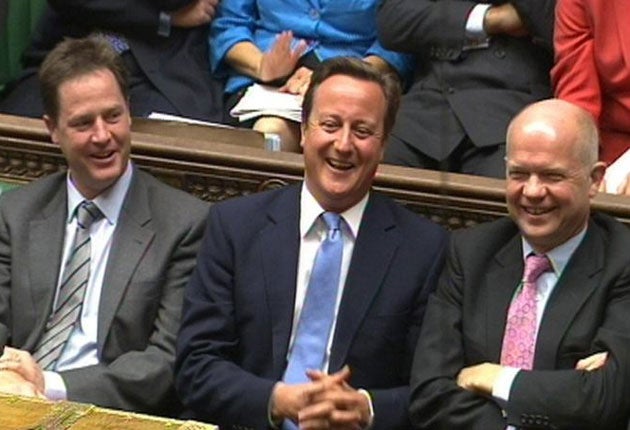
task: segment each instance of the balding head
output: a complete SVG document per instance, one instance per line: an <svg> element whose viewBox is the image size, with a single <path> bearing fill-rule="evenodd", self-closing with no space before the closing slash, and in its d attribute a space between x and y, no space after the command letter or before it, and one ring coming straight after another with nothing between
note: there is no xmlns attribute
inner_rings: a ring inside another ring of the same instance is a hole
<svg viewBox="0 0 630 430"><path fill-rule="evenodd" d="M598 137L596 125L589 113L569 103L559 100L546 100L527 107L512 121L508 129L506 165L507 169L506 196L509 213L520 228L522 235L537 252L547 252L568 241L586 228L590 211L590 200L596 195L605 171L605 165L597 160Z"/></svg>
<svg viewBox="0 0 630 430"><path fill-rule="evenodd" d="M548 99L530 105L521 111L511 122L507 130L506 147L506 152L509 159L510 149L516 136L523 134L537 133L551 137L555 140L572 142L573 148L585 168L590 168L597 162L599 141L598 130L593 117L585 110L564 100L556 99Z"/></svg>

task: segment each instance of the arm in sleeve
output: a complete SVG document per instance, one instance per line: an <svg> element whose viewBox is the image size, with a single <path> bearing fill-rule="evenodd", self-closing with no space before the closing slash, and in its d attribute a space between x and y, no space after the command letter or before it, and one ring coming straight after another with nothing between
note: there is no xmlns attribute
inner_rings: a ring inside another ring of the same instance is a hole
<svg viewBox="0 0 630 430"><path fill-rule="evenodd" d="M143 350L130 350L123 353L110 362L62 372L60 373L66 385L69 400L93 403L109 407L129 410L164 413L164 408L173 407L170 402L174 396L173 381L173 365L175 357L175 342L180 323L184 287L194 266L197 252L203 232L204 216L199 214L176 233L169 260L161 278L162 283L155 286L159 299L159 304L153 324L153 330ZM184 224L184 220L179 221Z"/></svg>
<svg viewBox="0 0 630 430"><path fill-rule="evenodd" d="M630 321L627 317L630 306L630 269L625 269L609 289L603 321L595 336L592 346L592 351L608 351L608 359L603 367L595 371L559 370L521 371L514 380L506 408L508 423L514 425L522 425L521 418L526 415L546 416L550 425L559 428L581 427L590 428L619 428L619 423L627 420L627 412L630 407L630 340Z"/></svg>
<svg viewBox="0 0 630 430"><path fill-rule="evenodd" d="M555 64L551 72L551 77L554 88L555 96L578 105L587 110L598 120L601 112L601 90L595 60L593 29L589 27L591 21L584 7L584 2L580 0L559 0L556 11L556 24L554 36L555 58Z"/></svg>
<svg viewBox="0 0 630 430"><path fill-rule="evenodd" d="M136 0L132 1L126 0L48 0L48 2L55 11L86 26L117 31L124 35L140 33L141 34L156 35L159 23L160 12L173 12L194 2L196 0Z"/></svg>
<svg viewBox="0 0 630 430"><path fill-rule="evenodd" d="M239 366L238 360L241 355L233 292L236 281L234 244L218 209L215 205L210 211L203 243L200 250L197 266L186 289L182 325L178 340L176 365L176 389L186 408L193 411L196 418L211 421L221 426L237 424L255 429L267 429L269 425L267 417L269 399L276 381L259 377Z"/></svg>
<svg viewBox="0 0 630 430"><path fill-rule="evenodd" d="M411 404L410 411L412 423L417 427L458 429L465 430L505 430L506 423L497 404L490 398L483 397L460 388L456 382L457 376L461 369L467 365L463 343L462 326L463 322L462 309L464 298L464 282L455 239L450 246L445 268L436 292L429 300L420 336L415 353L411 379Z"/></svg>
<svg viewBox="0 0 630 430"><path fill-rule="evenodd" d="M449 237L445 234L439 236L440 242L435 242L435 254L430 257L433 263L428 272L418 274L425 278L417 281L423 285L422 289L415 301L410 319L409 328L406 339L406 356L405 369L402 376L404 380L409 380L409 374L411 370L411 365L421 329L425 320L428 298L435 290L440 272L443 267ZM370 430L385 430L410 428L409 415L409 398L410 390L408 385L384 389L374 389L366 388L370 395L374 412L374 419Z"/></svg>
<svg viewBox="0 0 630 430"><path fill-rule="evenodd" d="M229 66L226 61L226 56L233 46L240 42L249 42L253 43L254 39L253 35L256 27L256 16L258 15L257 4L256 0L232 0L230 1L223 1L219 3L217 14L210 26L210 34L209 38L210 48L210 62L213 73L223 74Z"/></svg>
<svg viewBox="0 0 630 430"><path fill-rule="evenodd" d="M461 53L467 39L466 32L466 23L471 10L475 6L475 2L446 0L437 2L428 0L384 0L379 9L377 16L377 28L380 41L385 48L401 52L437 58L450 59L456 59Z"/></svg>
<svg viewBox="0 0 630 430"><path fill-rule="evenodd" d="M2 204L2 200L0 197L0 355L4 347L9 341L10 338L11 304L11 240L4 214L4 208Z"/></svg>
<svg viewBox="0 0 630 430"><path fill-rule="evenodd" d="M529 31L531 39L535 44L543 46L547 50L552 51L553 47L554 15L556 0L511 0L510 2L515 8Z"/></svg>

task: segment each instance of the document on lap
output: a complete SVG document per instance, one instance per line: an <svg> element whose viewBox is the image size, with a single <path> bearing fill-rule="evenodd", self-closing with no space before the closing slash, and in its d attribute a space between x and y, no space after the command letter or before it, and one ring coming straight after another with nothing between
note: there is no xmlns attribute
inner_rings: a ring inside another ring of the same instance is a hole
<svg viewBox="0 0 630 430"><path fill-rule="evenodd" d="M254 84L247 89L243 96L230 112L231 116L237 118L242 122L262 116L275 116L287 119L296 122L301 122L301 114L302 110L301 106L302 100L301 96L279 91L277 88L258 84Z"/></svg>

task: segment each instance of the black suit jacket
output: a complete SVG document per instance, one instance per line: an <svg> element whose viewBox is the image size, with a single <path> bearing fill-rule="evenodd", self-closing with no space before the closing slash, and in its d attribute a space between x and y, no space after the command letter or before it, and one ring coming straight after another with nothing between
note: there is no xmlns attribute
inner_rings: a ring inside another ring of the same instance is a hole
<svg viewBox="0 0 630 430"><path fill-rule="evenodd" d="M290 186L283 189L230 201L212 206L196 269L186 290L182 327L178 340L176 367L176 387L184 404L195 418L219 424L224 429L268 429L267 408L273 385L281 379L285 369L294 309L299 247L299 186ZM335 372L348 363L352 372L351 386L368 390L372 396L375 412L374 430L410 429L408 415L408 381L412 355L424 313L426 298L434 287L445 249L446 234L441 228L404 209L385 197L372 193L367 204L356 241L338 313L328 371Z"/></svg>
<svg viewBox="0 0 630 430"><path fill-rule="evenodd" d="M179 326L184 287L192 270L203 229L203 222L207 214L207 204L170 187L141 171L135 171L116 226L104 277L98 315L97 347L100 364L61 372L69 400L91 403L107 407L161 414L168 414L178 404L174 395L172 369L175 352L175 339ZM43 333L52 308L62 255L67 214L66 173L59 173L3 194L0 200L0 341L4 332L8 345L32 352Z"/></svg>
<svg viewBox="0 0 630 430"><path fill-rule="evenodd" d="M26 66L36 68L51 49L65 37L81 38L95 31L115 32L125 36L131 51L140 67L151 82L178 110L180 115L204 120L221 122L223 117L222 99L223 95L222 86L211 78L208 55L208 25L187 29L172 27L170 37L158 36L159 13L174 11L192 2L192 0L48 0L50 7L46 8L30 48L25 55Z"/></svg>
<svg viewBox="0 0 630 430"><path fill-rule="evenodd" d="M489 48L464 51L466 20L475 3L465 0L384 0L378 14L379 39L386 48L416 55L416 67L413 82L408 92L403 97L393 133L397 137L435 160L444 160L461 141L466 134L476 146L482 147L504 143L508 123L515 114L528 104L551 96L549 73L553 61L552 38L555 0L511 0L526 23L532 36L521 38L502 36L493 36Z"/></svg>
<svg viewBox="0 0 630 430"><path fill-rule="evenodd" d="M534 370L520 372L514 380L505 410L506 419L495 401L459 388L455 381L461 368L485 362L499 363L507 310L524 270L521 237L514 222L505 219L454 234L447 263L436 294L431 297L414 360L411 411L414 424L429 429L504 430L507 423L520 428L626 430L630 399L630 254L630 233L626 227L606 216L596 215L591 218L585 237L572 256L547 302L537 337ZM591 372L573 371L578 360L600 351L609 351L608 361L602 369Z"/></svg>

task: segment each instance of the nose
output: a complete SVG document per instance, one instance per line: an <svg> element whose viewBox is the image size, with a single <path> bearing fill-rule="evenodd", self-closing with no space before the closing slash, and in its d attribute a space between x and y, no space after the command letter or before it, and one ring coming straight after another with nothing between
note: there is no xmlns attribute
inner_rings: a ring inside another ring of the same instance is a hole
<svg viewBox="0 0 630 430"><path fill-rule="evenodd" d="M106 123L101 116L95 119L93 127L93 132L91 138L94 143L108 143L110 136L110 132Z"/></svg>
<svg viewBox="0 0 630 430"><path fill-rule="evenodd" d="M523 196L534 199L535 198L542 198L545 196L546 190L545 184L543 183L537 175L531 175L525 182L523 186Z"/></svg>
<svg viewBox="0 0 630 430"><path fill-rule="evenodd" d="M352 144L352 131L349 126L345 126L340 129L338 134L335 139L335 149L340 152L346 152L351 150Z"/></svg>

